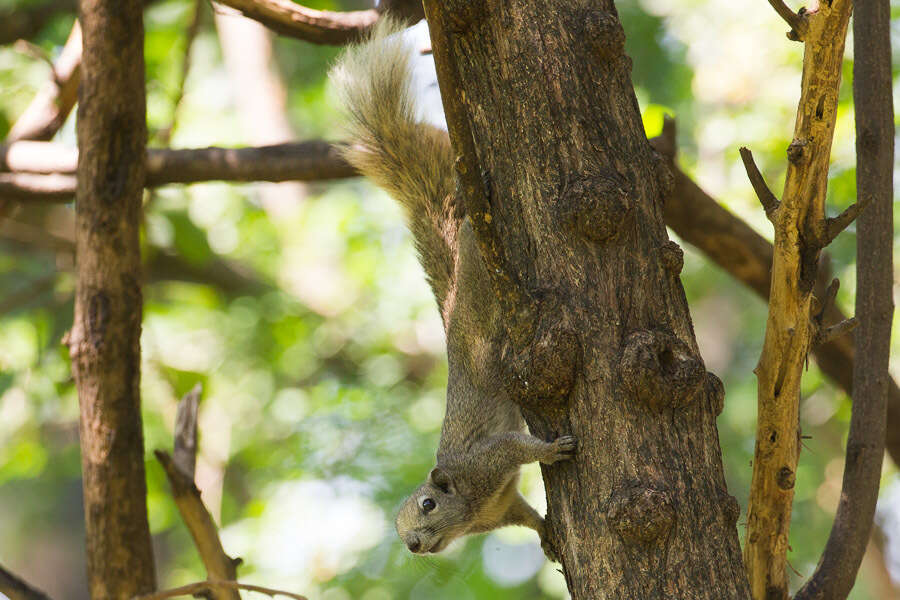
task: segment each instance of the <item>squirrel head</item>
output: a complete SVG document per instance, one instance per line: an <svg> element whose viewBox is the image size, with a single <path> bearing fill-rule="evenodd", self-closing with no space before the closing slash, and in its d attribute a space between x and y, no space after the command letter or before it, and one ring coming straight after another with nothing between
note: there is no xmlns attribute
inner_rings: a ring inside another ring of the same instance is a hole
<svg viewBox="0 0 900 600"><path fill-rule="evenodd" d="M419 554L440 552L453 540L464 534L470 525L471 513L468 500L460 495L449 473L440 467L435 467L430 473L426 481L406 499L396 518L396 527L399 535L410 551Z"/></svg>

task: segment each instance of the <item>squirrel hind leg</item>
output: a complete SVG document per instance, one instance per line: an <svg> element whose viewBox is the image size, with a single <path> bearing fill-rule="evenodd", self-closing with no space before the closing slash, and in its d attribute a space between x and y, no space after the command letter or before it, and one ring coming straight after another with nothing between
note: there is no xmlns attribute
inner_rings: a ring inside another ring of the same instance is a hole
<svg viewBox="0 0 900 600"><path fill-rule="evenodd" d="M548 559L554 562L559 562L558 555L554 546L550 540L546 525L545 519L539 515L535 509L518 493L515 499L510 506L504 520L504 524L515 525L519 525L531 528L537 532L540 538L541 547Z"/></svg>

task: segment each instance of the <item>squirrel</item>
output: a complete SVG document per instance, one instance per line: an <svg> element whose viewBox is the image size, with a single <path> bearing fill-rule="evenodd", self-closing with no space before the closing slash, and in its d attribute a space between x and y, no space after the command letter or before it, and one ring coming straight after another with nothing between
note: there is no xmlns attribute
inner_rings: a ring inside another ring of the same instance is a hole
<svg viewBox="0 0 900 600"><path fill-rule="evenodd" d="M397 532L410 551L417 554L438 553L459 536L485 532L510 524L534 528L549 559L557 560L542 518L517 491L520 465L537 461L548 465L574 457L576 438L566 435L547 442L526 433L520 409L507 394L497 361L502 323L485 266L461 200L457 195L453 169L454 155L446 131L418 121L411 83L411 51L403 37L403 24L387 16L381 18L366 40L345 50L330 73L348 119L349 143L343 151L345 158L403 206L422 266L438 304L446 335L449 367L446 408L435 465L421 485L405 500L396 518Z"/></svg>

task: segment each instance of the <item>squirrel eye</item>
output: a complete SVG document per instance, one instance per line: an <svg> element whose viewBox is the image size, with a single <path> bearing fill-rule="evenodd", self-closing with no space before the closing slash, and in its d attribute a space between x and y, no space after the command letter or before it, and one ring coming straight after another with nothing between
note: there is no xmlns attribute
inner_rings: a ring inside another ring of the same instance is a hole
<svg viewBox="0 0 900 600"><path fill-rule="evenodd" d="M436 503L433 499L429 498L425 498L422 502L422 507L425 513L431 512L436 507Z"/></svg>

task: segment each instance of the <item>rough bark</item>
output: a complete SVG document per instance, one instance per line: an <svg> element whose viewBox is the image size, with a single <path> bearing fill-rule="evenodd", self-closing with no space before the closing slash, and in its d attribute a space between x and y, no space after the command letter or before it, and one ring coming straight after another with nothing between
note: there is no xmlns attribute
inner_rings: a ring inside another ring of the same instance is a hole
<svg viewBox="0 0 900 600"><path fill-rule="evenodd" d="M890 6L887 0L858 0L855 4L854 25L854 92L857 163L857 199L868 206L860 216L857 231L857 275L856 316L859 322L855 338L857 360L853 370L853 405L840 500L831 533L821 560L814 574L797 595L797 600L843 600L852 588L870 536L878 495L884 446L888 397L890 342L893 311L893 193L894 123L892 91L890 27Z"/></svg>
<svg viewBox="0 0 900 600"><path fill-rule="evenodd" d="M142 0L82 0L79 17L85 34L77 129L79 149L75 234L76 238L77 278L74 324L68 340L81 411L80 425L89 587L91 598L123 600L155 589L154 565L147 516L143 442L139 392L142 301L139 229L146 139L142 8Z"/></svg>
<svg viewBox="0 0 900 600"><path fill-rule="evenodd" d="M805 41L801 91L793 139L788 149L788 166L784 190L780 203L767 189L746 148L741 151L749 177L774 228L774 253L766 330L761 356L755 371L758 382L758 416L744 558L753 596L757 600L787 598L787 554L796 469L800 446L799 407L801 378L811 348L818 333L811 325L813 291L820 252L833 239L832 220L825 217L825 198L829 160L837 109L844 45L851 8L850 0L835 0L821 5L816 12L802 14L799 34Z"/></svg>
<svg viewBox="0 0 900 600"><path fill-rule="evenodd" d="M475 260L489 270L482 310L500 315L500 325L469 343L496 347L505 376L459 382L473 373L453 366L465 361L465 325L451 315L448 336L451 386L468 386L487 396L509 394L520 403L533 434L545 439L571 433L579 438L577 460L543 468L548 497L548 526L573 598L748 598L736 532L737 502L726 491L715 423L725 394L719 379L706 371L697 349L680 280L681 250L667 238L662 218L663 199L672 189L672 173L646 141L630 78L630 61L624 54L624 34L612 2L576 3L554 0L527 3L431 1L425 3L438 75L455 150L463 155L458 164L463 197L478 246L461 248L460 269Z"/></svg>

